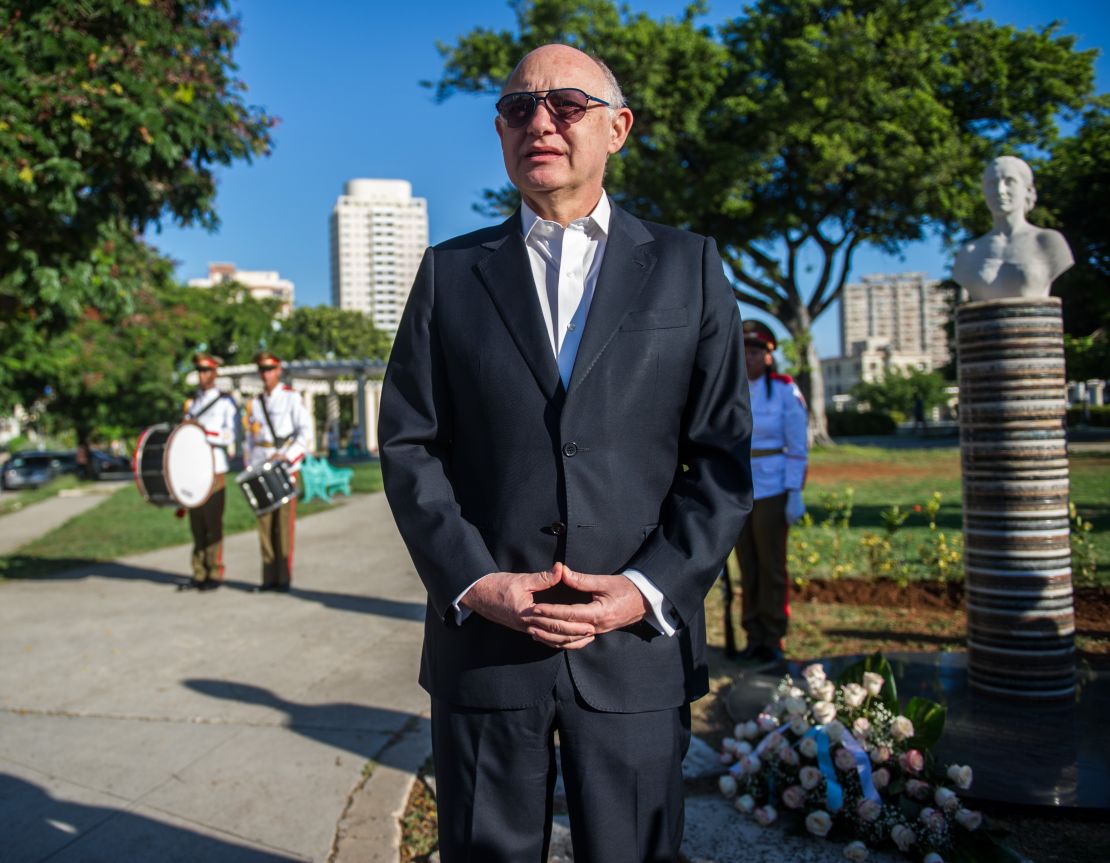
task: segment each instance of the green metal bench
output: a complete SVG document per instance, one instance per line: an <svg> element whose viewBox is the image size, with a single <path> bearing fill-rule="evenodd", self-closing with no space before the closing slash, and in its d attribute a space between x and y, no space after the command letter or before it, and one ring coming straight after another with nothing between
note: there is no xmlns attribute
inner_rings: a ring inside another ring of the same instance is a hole
<svg viewBox="0 0 1110 863"><path fill-rule="evenodd" d="M354 472L348 468L335 468L325 459L310 455L306 455L301 471L304 483L303 503L317 497L330 504L332 494L341 493L351 496L350 483Z"/></svg>

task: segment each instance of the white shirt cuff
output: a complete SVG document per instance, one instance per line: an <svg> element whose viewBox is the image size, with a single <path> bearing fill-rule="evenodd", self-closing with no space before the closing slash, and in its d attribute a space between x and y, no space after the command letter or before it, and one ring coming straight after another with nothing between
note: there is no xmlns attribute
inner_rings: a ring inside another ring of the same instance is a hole
<svg viewBox="0 0 1110 863"><path fill-rule="evenodd" d="M460 605L461 601L465 596L473 587L479 581L486 576L483 575L481 578L477 579L465 588L455 599L452 604L456 624L461 626L469 616L473 613L471 609L464 607Z"/></svg>
<svg viewBox="0 0 1110 863"><path fill-rule="evenodd" d="M621 573L634 584L648 602L652 612L652 616L645 616L644 620L660 632L669 637L673 636L680 621L676 610L673 605L653 583L642 573L634 569L629 569Z"/></svg>

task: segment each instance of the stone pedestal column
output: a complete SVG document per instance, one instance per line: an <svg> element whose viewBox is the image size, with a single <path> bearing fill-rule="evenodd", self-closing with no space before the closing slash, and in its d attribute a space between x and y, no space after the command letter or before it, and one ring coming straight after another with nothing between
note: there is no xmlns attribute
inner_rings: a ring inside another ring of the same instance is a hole
<svg viewBox="0 0 1110 863"><path fill-rule="evenodd" d="M959 415L963 488L969 684L980 691L1027 700L1070 698L1075 692L1074 620L1068 511L1068 466L1065 426L1066 390L1060 301L1056 298L1015 298L965 304L957 310L957 343L959 367Z"/></svg>

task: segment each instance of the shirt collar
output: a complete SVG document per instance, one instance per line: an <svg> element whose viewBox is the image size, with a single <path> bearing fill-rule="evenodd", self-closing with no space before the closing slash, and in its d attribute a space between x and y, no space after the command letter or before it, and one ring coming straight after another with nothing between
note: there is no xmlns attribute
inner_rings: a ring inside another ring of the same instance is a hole
<svg viewBox="0 0 1110 863"><path fill-rule="evenodd" d="M597 205L584 219L591 223L607 237L611 214L611 207L608 197L603 190ZM522 234L527 241L536 224L543 221L522 198L521 203L521 218Z"/></svg>

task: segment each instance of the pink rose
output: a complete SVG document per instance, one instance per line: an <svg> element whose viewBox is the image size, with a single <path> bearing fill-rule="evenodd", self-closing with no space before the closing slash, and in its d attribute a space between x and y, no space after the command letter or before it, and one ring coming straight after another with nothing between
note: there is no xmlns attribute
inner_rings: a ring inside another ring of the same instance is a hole
<svg viewBox="0 0 1110 863"><path fill-rule="evenodd" d="M855 769L856 765L855 759L852 752L842 746L836 752L834 758L834 762L838 770L849 772Z"/></svg>
<svg viewBox="0 0 1110 863"><path fill-rule="evenodd" d="M869 753L873 763L878 764L882 764L890 760L892 753L890 747L882 744L871 749Z"/></svg>
<svg viewBox="0 0 1110 863"><path fill-rule="evenodd" d="M931 807L924 807L919 814L919 818L926 826L928 830L936 834L944 833L947 825L944 813L941 811Z"/></svg>
<svg viewBox="0 0 1110 863"><path fill-rule="evenodd" d="M858 683L847 683L841 690L844 701L851 707L860 707L866 699L868 694L866 689Z"/></svg>
<svg viewBox="0 0 1110 863"><path fill-rule="evenodd" d="M806 795L804 789L798 785L791 785L784 790L782 794L783 803L789 808L795 810L800 809L805 805Z"/></svg>
<svg viewBox="0 0 1110 863"><path fill-rule="evenodd" d="M904 771L911 774L919 774L924 768L924 758L921 752L915 749L910 749L903 753L899 757L899 764Z"/></svg>
<svg viewBox="0 0 1110 863"><path fill-rule="evenodd" d="M782 762L789 766L797 766L800 760L797 752L790 745L784 745L779 751L779 757Z"/></svg>
<svg viewBox="0 0 1110 863"><path fill-rule="evenodd" d="M865 717L860 716L853 722L852 729L855 736L862 741L867 739L872 730L871 722Z"/></svg>
<svg viewBox="0 0 1110 863"><path fill-rule="evenodd" d="M960 802L958 796L950 789L943 787L938 787L934 795L934 801L939 808L952 813L960 807Z"/></svg>
<svg viewBox="0 0 1110 863"><path fill-rule="evenodd" d="M877 790L881 790L887 787L890 781L890 774L886 767L873 771L872 776L872 783Z"/></svg>
<svg viewBox="0 0 1110 863"><path fill-rule="evenodd" d="M765 805L754 810L754 816L756 821L762 826L766 827L773 823L777 818L777 812L773 806L769 805Z"/></svg>
<svg viewBox="0 0 1110 863"><path fill-rule="evenodd" d="M821 772L818 768L811 766L804 766L799 772L799 780L802 787L807 790L814 790L821 782L823 777Z"/></svg>

